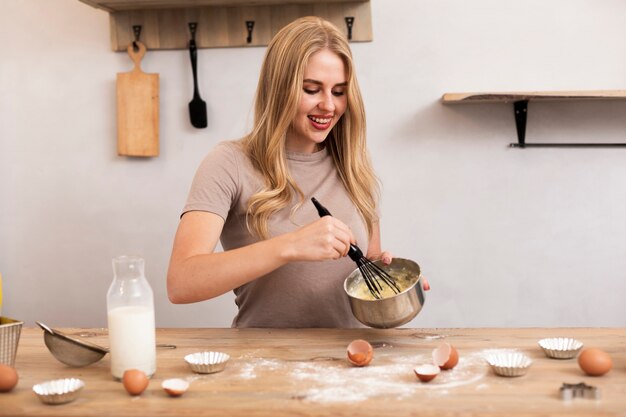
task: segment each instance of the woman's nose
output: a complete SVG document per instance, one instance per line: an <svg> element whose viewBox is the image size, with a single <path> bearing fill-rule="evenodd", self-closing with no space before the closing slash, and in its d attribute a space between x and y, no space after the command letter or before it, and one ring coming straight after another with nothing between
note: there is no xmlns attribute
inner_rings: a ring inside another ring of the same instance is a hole
<svg viewBox="0 0 626 417"><path fill-rule="evenodd" d="M319 104L320 109L324 110L325 111L333 111L335 110L335 106L332 94L325 94L322 100Z"/></svg>

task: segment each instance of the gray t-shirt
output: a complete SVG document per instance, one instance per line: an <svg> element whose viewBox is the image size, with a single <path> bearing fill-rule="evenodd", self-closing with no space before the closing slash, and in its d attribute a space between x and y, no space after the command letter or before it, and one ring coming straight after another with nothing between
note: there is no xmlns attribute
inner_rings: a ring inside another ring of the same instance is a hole
<svg viewBox="0 0 626 417"><path fill-rule="evenodd" d="M315 262L294 262L283 266L266 275L235 289L236 301L239 311L232 323L233 327L275 327L288 328L311 327L340 328L363 327L352 315L347 296L342 288L344 280L357 266L348 256L340 259ZM257 242L259 238L249 233L246 224L246 212L248 199L263 187L263 179L237 142L221 142L207 155L196 172L183 213L196 210L215 213L226 220L220 239L224 250L230 250ZM317 220L319 216L310 198L315 197L335 216L350 227L362 252L367 253L368 239L366 226L349 197L338 175L330 154L325 149L311 154L287 152L287 160L290 173L305 195L305 202L294 214L290 206L274 214L268 224L271 237L293 231ZM294 197L293 206L298 198Z"/></svg>

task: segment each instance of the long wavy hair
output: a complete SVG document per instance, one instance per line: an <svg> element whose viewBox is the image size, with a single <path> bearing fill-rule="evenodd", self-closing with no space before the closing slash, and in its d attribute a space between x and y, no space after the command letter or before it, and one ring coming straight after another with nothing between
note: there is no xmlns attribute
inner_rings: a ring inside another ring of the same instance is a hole
<svg viewBox="0 0 626 417"><path fill-rule="evenodd" d="M303 90L304 71L310 57L317 52L326 48L337 54L344 62L347 80L347 109L330 132L324 143L332 157L339 175L351 199L364 221L370 236L374 223L378 221L376 210L379 188L378 180L374 174L366 147L366 127L364 106L354 70L352 55L346 38L333 24L319 17L305 17L296 20L283 28L277 33L268 46L262 66L256 94L254 126L251 132L242 139L242 144L254 167L260 171L266 181L264 187L249 199L246 218L248 229L264 239L269 238L268 221L272 214L292 204L294 193L300 198L292 209L292 215L304 202L305 196L291 176L287 166L285 142L286 134L295 117Z"/></svg>

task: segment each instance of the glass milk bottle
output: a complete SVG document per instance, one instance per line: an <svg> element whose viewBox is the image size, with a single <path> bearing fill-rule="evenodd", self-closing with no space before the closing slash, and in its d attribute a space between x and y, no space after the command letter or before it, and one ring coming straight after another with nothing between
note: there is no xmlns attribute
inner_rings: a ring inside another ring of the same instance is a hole
<svg viewBox="0 0 626 417"><path fill-rule="evenodd" d="M142 371L149 377L153 375L156 370L156 357L155 326L153 292L144 274L144 260L136 256L121 256L113 259L114 278L107 295L108 324L109 334L111 373L116 379L122 379L125 370L132 369L138 369Z"/></svg>

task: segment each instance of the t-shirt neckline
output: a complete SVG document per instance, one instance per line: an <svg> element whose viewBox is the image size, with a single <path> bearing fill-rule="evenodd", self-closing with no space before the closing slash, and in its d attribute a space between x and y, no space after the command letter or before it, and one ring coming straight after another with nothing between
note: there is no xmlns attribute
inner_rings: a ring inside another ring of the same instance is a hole
<svg viewBox="0 0 626 417"><path fill-rule="evenodd" d="M325 158L328 154L327 146L318 151L312 153L308 153L291 151L286 151L286 156L288 160L300 161L309 162L319 161Z"/></svg>

